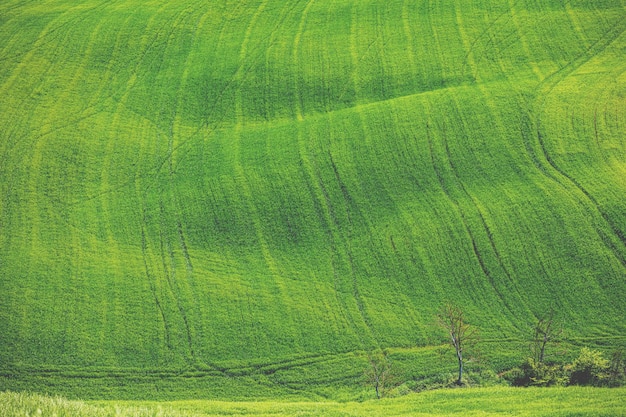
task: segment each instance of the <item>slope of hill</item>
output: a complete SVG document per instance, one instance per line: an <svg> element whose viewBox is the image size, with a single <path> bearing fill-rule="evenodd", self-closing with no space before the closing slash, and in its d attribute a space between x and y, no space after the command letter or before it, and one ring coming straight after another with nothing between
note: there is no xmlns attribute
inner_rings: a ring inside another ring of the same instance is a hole
<svg viewBox="0 0 626 417"><path fill-rule="evenodd" d="M150 387L189 394L211 387L216 397L300 393L309 388L358 384L364 359L357 353L382 347L396 349L420 364L412 375L430 375L448 368L431 348L443 340L432 319L443 301L460 304L486 340L523 341L537 316L555 308L570 337L594 343L624 344L626 284L626 5L617 0L530 1L222 0L209 2L151 0L5 1L0 5L0 372L0 388L45 390L70 395L81 386L104 398L115 385L115 396L139 397ZM516 357L514 343L488 348L491 357Z"/></svg>

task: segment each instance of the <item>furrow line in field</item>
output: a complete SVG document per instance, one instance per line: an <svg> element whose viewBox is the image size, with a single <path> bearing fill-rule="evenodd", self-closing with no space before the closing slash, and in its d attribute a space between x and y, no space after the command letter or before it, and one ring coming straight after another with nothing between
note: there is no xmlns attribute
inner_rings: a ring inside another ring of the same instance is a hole
<svg viewBox="0 0 626 417"><path fill-rule="evenodd" d="M168 173L167 177L168 185L167 196L165 190L159 189L159 196L161 211L161 223L160 232L161 248L163 248L164 240L169 253L170 269L167 268L166 255L162 250L164 273L173 298L184 325L190 361L193 366L199 363L195 352L193 336L196 332L193 323L189 318L188 314L183 302L184 300L196 305L195 291L188 291L187 296L183 297L181 288L176 275L176 256L170 236L165 237L163 231L168 229L169 222L175 222L176 232L186 267L186 277L185 284L190 285L194 282L193 267L185 238L180 216L183 212L181 202L176 197L174 181L173 150L176 138L175 127L179 107L175 106L173 110L174 114L169 124L167 149ZM174 35L184 20L193 14L193 7L189 5L179 13L170 26L163 52L164 56L170 47ZM183 72L183 78L180 83L177 92L180 97L184 85L186 68L189 58L188 53ZM176 208L176 214L170 214L165 208L166 197ZM163 61L159 65L160 72ZM199 29L196 25L196 35ZM168 103L164 100L163 106ZM171 219L169 214L176 219Z"/></svg>
<svg viewBox="0 0 626 417"><path fill-rule="evenodd" d="M144 49L142 58L138 59L134 70L123 88L124 89L113 113L109 132L111 132L105 146L104 159L102 166L103 168L100 180L100 191L98 194L99 197L104 197L116 188L109 185L109 177L111 158L114 153L113 151L116 143L120 138L113 134L120 126L123 112L127 107L126 104L131 92L135 86L138 80L137 75L137 70L145 55L146 50ZM107 198L98 198L103 206L103 210L105 214L109 214L110 217ZM121 187L134 183L137 184L137 178L131 178L126 184L122 183ZM141 44L145 49L147 40L147 35L143 36ZM149 20L146 26L147 29L156 17L156 13ZM92 196L90 199L96 198Z"/></svg>
<svg viewBox="0 0 626 417"><path fill-rule="evenodd" d="M281 10L281 15L275 20L274 25L263 37L256 40L259 44L269 40L269 43L266 48L256 48L253 54L247 53L245 57L239 60L238 66L224 87L215 94L212 101L206 96L208 112L203 121L193 131L189 133L174 146L171 151L155 168L155 172L160 172L163 167L174 154L184 152L184 148L195 138L200 134L204 132L204 137L205 141L214 133L217 131L224 122L227 114L225 112L215 120L211 121L213 117L219 108L218 104L221 102L227 91L234 89L237 93L242 86L247 74L251 72L259 58L267 54L267 52L272 46L276 42L275 33L281 26L291 12L295 10L298 3L294 3L286 2ZM222 42L224 34L228 28L226 24L227 18L220 30L218 38L218 45ZM269 0L265 0L261 5L265 4Z"/></svg>
<svg viewBox="0 0 626 417"><path fill-rule="evenodd" d="M298 77L296 75L293 86L295 94L295 112L297 127L297 140L299 148L300 163L304 173L309 193L316 203L316 209L326 225L330 247L331 257L330 261L333 274L333 281L335 292L335 297L343 318L346 322L351 324L353 329L358 329L357 325L349 311L345 301L340 295L339 285L340 279L336 264L338 256L337 238L337 223L330 197L319 172L316 174L308 154L304 133L304 126L302 122L305 116ZM300 42L305 29L307 15L316 0L309 0L302 13L298 25L292 48L292 60L295 75L300 73ZM358 338L364 343L358 331Z"/></svg>
<svg viewBox="0 0 626 417"><path fill-rule="evenodd" d="M296 119L301 122L304 119L302 99L301 93L299 87L299 80L297 76L301 69L299 66L300 60L298 55L302 35L304 32L306 22L309 11L316 0L308 0L308 1L302 13L300 21L297 29L292 48L293 53L292 57L292 61L294 64L294 72L296 75L294 79Z"/></svg>
<svg viewBox="0 0 626 417"><path fill-rule="evenodd" d="M187 347L189 354L188 361L192 366L195 361L195 355L192 332L187 314L181 300L179 285L176 282L176 258L172 246L169 241L164 235L164 229L166 229L167 219L165 208L162 201L160 205L161 221L161 228L159 232L159 244L164 277L172 297L175 302L178 311L182 320L186 337Z"/></svg>
<svg viewBox="0 0 626 417"><path fill-rule="evenodd" d="M581 55L569 64L545 80L538 90L537 98L534 104L536 113L535 120L536 139L541 153L541 157L548 165L553 172L554 179L560 183L566 189L575 188L594 208L596 212L600 214L604 221L621 242L623 247L626 247L626 237L624 233L605 212L593 195L576 180L574 176L568 173L556 163L548 151L542 129L542 119L548 98L552 91L572 73L586 63L594 56L602 52L626 31L626 19L622 19L607 30L604 37L598 40ZM609 244L610 248L626 269L626 259L622 249L618 253L613 246ZM586 206L578 196L577 198Z"/></svg>
<svg viewBox="0 0 626 417"><path fill-rule="evenodd" d="M186 335L186 340L192 366L196 364L197 360L194 347L194 341L192 336L195 332L182 301L185 298L181 296L181 290L176 277L176 256L173 248L169 241L165 243L166 239L161 232L160 236L163 261L163 271L172 296L176 303L177 308L183 322ZM178 221L178 233L180 237L180 243L183 247L186 266L186 272L188 276L192 276L192 268L188 253L186 251L186 246L180 225ZM164 245L168 249L170 266L168 269L164 251ZM162 228L164 227L163 223L166 222L165 218L165 213L162 213ZM191 297L193 302L193 291Z"/></svg>
<svg viewBox="0 0 626 417"><path fill-rule="evenodd" d="M586 36L576 13L573 9L571 5L571 1L564 1L564 6L567 13L569 19L579 39L587 48L590 47L588 37Z"/></svg>
<svg viewBox="0 0 626 417"><path fill-rule="evenodd" d="M384 19L384 15L380 8L375 8L376 24L375 26L376 30L376 42L372 43L372 47L374 48L374 55L377 59L377 64L379 71L380 77L378 78L378 82L380 90L380 96L386 97L388 93L388 80L392 78L386 73L386 55L385 53L388 40L385 36L384 26L385 28Z"/></svg>
<svg viewBox="0 0 626 417"><path fill-rule="evenodd" d="M180 119L180 110L183 104L183 100L185 96L183 92L187 90L187 86L189 77L189 69L193 56L193 55L190 51L186 56L180 83L177 94L176 104L174 110L174 115L171 126L171 135L182 138L183 134L181 129L182 123ZM212 10L210 8L201 14L194 25L195 28L190 48L192 50L198 41L199 35L210 16ZM219 43L223 36L225 26L225 22L222 22L217 43L214 48L218 49ZM180 127L178 131L176 131L176 126Z"/></svg>
<svg viewBox="0 0 626 417"><path fill-rule="evenodd" d="M48 81L47 77L52 71L54 65L50 64L45 66L44 70L36 77L37 81L33 80L28 93L22 94L18 103L12 103L11 110L17 111L22 115L28 111L35 112L38 101L34 100L35 92L43 88ZM6 140L3 141L3 149L5 156L9 153L15 154L15 149L18 145L22 145L21 153L27 152L35 141L31 140L26 147L27 138L34 138L30 135L31 130L21 136L15 134L19 127L15 120L11 120L11 123L7 123L9 130ZM12 80L15 81L22 72L37 67L29 65L33 57L37 57L32 49L26 54L24 59L17 67L13 69L12 73L8 80L0 87L0 92L4 90L10 91L12 87ZM43 29L35 43L40 42L46 35L48 27L58 19L55 19ZM34 136L38 139L46 134L43 132L39 132L39 136ZM67 32L61 32L59 36L67 36ZM66 11L59 19L71 11ZM52 51L48 51L48 55L54 55ZM57 99L55 105L59 104ZM7 115L12 114L7 111Z"/></svg>
<svg viewBox="0 0 626 417"><path fill-rule="evenodd" d="M337 243L341 240L338 235L336 218L331 200L320 173L316 173L310 158L305 139L303 122L304 117L299 89L299 83L297 77L293 80L296 97L295 106L298 135L297 135L300 160L311 196L318 202L322 217L326 225L330 247L330 261L333 272L333 282L337 304L341 310L341 314L346 322L355 330L361 346L366 346L367 344L358 330L360 328L355 321L350 312L345 299L341 295L340 285L341 281L337 264L339 256ZM300 70L299 45L307 15L303 13L294 39L292 59L294 63L294 68L296 73ZM306 7L312 6L314 0L309 0Z"/></svg>
<svg viewBox="0 0 626 417"><path fill-rule="evenodd" d="M520 18L519 18L515 0L508 0L511 17L514 25L518 33L518 39L519 39L525 55L529 58L533 56L532 52L527 40L524 35L521 29ZM545 77L542 71L535 61L531 60L528 63L532 69L536 76L538 81L544 81Z"/></svg>
<svg viewBox="0 0 626 417"><path fill-rule="evenodd" d="M143 195L138 188L138 198L142 200L141 229L141 244L145 275L159 315L163 323L164 336L167 349L172 353L175 349L172 338L172 331L162 301L158 295L159 278L151 272L149 265L148 241L147 230L148 226L147 213L148 208L145 191ZM142 42L143 50L141 58L137 60L133 71L117 104L111 123L110 132L118 132L122 122L124 110L128 110L127 101L138 80L138 69L148 50L158 37L163 29L161 25L159 30L151 43L147 43L147 36L143 37ZM111 136L106 144L105 157L101 179L101 188L99 200L105 214L109 213L110 217L109 199L105 196L118 187L109 185L109 174L113 149L119 138ZM137 188L140 184L136 175L126 183L122 183L122 187L134 183ZM148 29L156 18L156 13L149 20L146 26ZM108 240L114 241L111 235ZM107 233L111 233L107 227Z"/></svg>
<svg viewBox="0 0 626 417"><path fill-rule="evenodd" d="M364 301L358 286L353 256L350 249L348 239L342 239L338 220L334 212L332 201L320 171L316 176L310 162L307 157L306 162L308 172L312 182L317 184L328 211L326 221L330 231L330 238L333 246L335 241L344 242L346 261L351 277L352 295L362 322L366 329L369 336L374 343L378 344L370 319L365 308ZM351 20L350 46L353 68L353 81L356 94L356 99L358 102L358 64L360 60L356 46L357 13L358 5L353 2ZM335 294L345 310L345 316L356 330L359 327L350 312L346 301L339 294L338 288L341 279L333 262L333 269L335 277ZM361 345L365 347L372 345L358 333ZM301 159L305 161L306 150L301 142ZM331 155L330 160L336 176L338 174ZM342 194L346 199L346 189L340 184ZM302 120L301 108L298 108L298 120ZM347 217L350 222L350 214L347 208ZM298 56L294 51L294 61ZM336 253L337 248L331 249ZM335 253L333 257L340 257ZM310 5L315 0L310 0ZM348 198L345 203L350 203ZM372 46L370 43L368 50Z"/></svg>
<svg viewBox="0 0 626 417"><path fill-rule="evenodd" d="M396 280L391 279L387 281L395 286L394 294L403 299L405 313L410 317L414 324L418 324L422 322L416 313L416 309L412 308L413 303L410 297L401 289ZM374 130L369 125L367 121L368 119L358 108L356 112L365 142L370 145L372 149L376 149L376 139ZM401 205L394 196L394 193L389 188L386 181L381 181L379 184L381 188L385 190L388 199L392 200L400 214L401 218L409 228L415 224L410 215L403 209ZM368 217L363 214L356 203L353 203L353 200L347 192L347 188L340 181L341 189L346 188L346 192L344 192L344 199L351 203L360 216L359 219L365 223L370 237L375 236L374 227L371 221L368 221ZM384 110L396 115L393 103L389 103L389 108ZM337 177L338 181L340 180L338 170L331 158L331 161ZM392 238L392 243L395 253L395 245ZM373 247L375 243L371 240ZM407 272L407 278L410 273Z"/></svg>
<svg viewBox="0 0 626 417"><path fill-rule="evenodd" d="M177 224L177 228L180 240L180 244L185 261L189 277L193 279L193 264L185 237L184 235L183 226L180 219L178 219ZM182 208L179 204L179 212L182 213L181 208Z"/></svg>
<svg viewBox="0 0 626 417"><path fill-rule="evenodd" d="M438 65L438 72L437 77L431 80L440 88L446 88L450 83L450 81L458 77L458 71L460 68L460 63L456 62L453 63L449 62L449 51L457 48L457 45L453 44L447 37L450 35L449 30L450 21L442 19L448 18L447 14L443 11L447 9L439 2L435 0L427 0L428 16L428 29L432 35L434 47L432 53L433 59Z"/></svg>
<svg viewBox="0 0 626 417"><path fill-rule="evenodd" d="M464 228L471 243L474 255L484 275L489 281L492 287L500 299L504 300L503 296L499 291L495 284L491 271L487 267L479 250L473 233L470 227L465 213L459 201L453 194L442 170L443 161L440 161L441 155L437 156L438 152L435 150L430 123L429 121L426 126L427 137L429 148L431 163L437 179L444 194L460 218ZM445 128L440 129L442 133L442 139L447 159L448 169L453 171L452 161L447 144ZM458 186L460 182L458 177L454 179Z"/></svg>
<svg viewBox="0 0 626 417"><path fill-rule="evenodd" d="M507 295L513 295L513 290L518 298L517 303L524 305L522 301L524 298L511 273L505 264L498 248L494 240L492 231L482 210L478 201L470 192L462 181L458 170L453 162L452 155L449 148L448 141L444 138L445 147L450 166L459 187L466 199L471 205L480 222L483 232L486 237L497 264L497 268L502 272L507 279ZM509 311L512 317L515 317L512 306L508 299L503 297L504 293L495 284L495 279L492 272L487 277L504 305ZM499 128L498 130L504 130L498 116L494 110L490 108L491 118L495 126ZM466 121L461 114L460 117L463 124L463 132L469 132L469 121ZM478 86L487 103L489 94L484 90L482 85ZM455 95L453 100L458 110L460 107ZM509 288L510 284L514 288Z"/></svg>
<svg viewBox="0 0 626 417"><path fill-rule="evenodd" d="M291 307L292 303L292 298L284 281L279 266L274 257L269 243L263 229L264 221L261 216L255 202L248 178L248 173L244 170L242 146L242 129L246 123L246 117L243 106L243 92L241 86L247 72L238 72L234 75L241 87L235 89L235 110L236 124L233 134L232 149L235 175L241 187L241 191L245 198L245 204L249 212L261 253L270 273L278 293L278 301L282 304L280 308L290 322L289 328L297 333L299 329L294 320L294 315ZM248 45L251 40L253 31L257 25L257 21L267 6L269 0L264 0L259 6L248 24L239 53L240 69L243 69L248 56ZM262 53L256 52L254 59L260 57Z"/></svg>
<svg viewBox="0 0 626 417"><path fill-rule="evenodd" d="M359 65L360 59L357 48L358 11L358 7L360 3L358 0L353 0L351 8L350 33L350 50L352 65L352 85L355 95L355 104L357 104L360 96L359 77ZM343 92L338 99L341 100ZM346 84L346 90L348 87ZM369 44L368 51L370 46Z"/></svg>
<svg viewBox="0 0 626 417"><path fill-rule="evenodd" d="M147 196L150 188L155 182L149 183L141 189L140 179L151 179L156 182L159 171L148 171L143 175L139 172L129 183L134 182L138 195L141 199L142 209L141 234L145 274L158 311L163 322L166 347L172 354L175 350L172 338L172 331L164 308L158 295L158 287L159 281L158 276L152 274L149 265L150 254L149 256L147 229L149 225L147 220L149 205ZM142 40L142 53L135 65L123 96L118 103L118 111L114 114L119 115L122 109L127 109L126 100L138 80L139 65L143 62L147 53L164 31L169 29L167 36L166 44L168 43L175 29L175 24L160 25L155 35L148 42L147 31ZM164 250L163 233L163 200L160 198L161 216L161 226L159 230L160 250L164 274L166 281L184 324L187 338L187 345L192 357L194 351L188 322L172 284L168 269ZM146 25L146 29L150 27L165 6L165 4L151 16ZM189 5L176 15L175 21L179 21L190 7ZM159 128L154 126L158 133Z"/></svg>
<svg viewBox="0 0 626 417"><path fill-rule="evenodd" d="M508 285L514 285L515 281L503 261L499 250L494 241L492 231L488 224L484 214L474 196L470 193L460 177L457 169L453 162L453 160L445 134L444 130L444 141L447 158L457 183L466 200L471 203L472 209L480 220L480 224L489 243L491 250L497 262L498 269L502 272L507 279ZM497 114L493 108L494 104L489 99L489 92L486 91L485 84L481 82L476 61L473 59L472 49L475 43L470 43L464 29L463 15L460 11L460 7L455 7L455 15L458 29L462 39L468 62L474 73L474 77L477 82L477 89L483 97L490 111L494 125L500 131L505 131ZM479 259L482 270L490 281L491 285L513 317L515 316L512 307L508 301L503 297L504 293L495 285L495 279L492 272L490 272L476 245L476 241L472 236L472 240L474 247L474 251ZM459 117L463 126L463 132L469 132L469 120L467 122L459 110ZM460 110L457 94L451 94L455 107ZM515 291L521 301L523 298L519 289L515 284ZM497 17L496 21L508 13L504 12ZM490 27L496 23L492 22Z"/></svg>
<svg viewBox="0 0 626 417"><path fill-rule="evenodd" d="M466 65L469 64L472 75L473 81L480 84L482 81L478 66L473 53L473 44L476 42L471 42L465 29L461 10L457 2L455 2L454 10L455 12L456 26L463 44L463 46L466 52L465 58L463 61L463 67L460 76L464 77Z"/></svg>
<svg viewBox="0 0 626 417"><path fill-rule="evenodd" d="M297 129L297 138L299 150L300 165L305 181L308 193L311 197L320 220L324 223L323 228L326 232L327 237L329 244L329 249L330 265L332 270L334 294L341 315L345 322L351 325L353 329L359 328L349 312L344 299L340 295L340 279L336 264L338 255L338 249L336 243L336 222L335 217L328 193L324 186L323 181L315 175L306 147L304 137L303 126L299 123ZM357 331L360 340L361 346L365 346L365 344Z"/></svg>
<svg viewBox="0 0 626 417"><path fill-rule="evenodd" d="M408 230L418 230L413 216L405 210L401 202L396 198L393 187L389 187L392 181L381 180L378 184L381 189L385 190L386 198L394 203L400 217L405 224ZM394 286L394 293L399 298L403 300L405 314L410 318L415 326L418 326L424 322L419 316L414 306L414 302L411 297L402 290L397 280L391 278L388 283ZM376 123L369 123L373 118L367 117L359 108L356 111L366 144L373 150L378 149L382 142L378 143L377 134L375 129ZM381 109L381 112L392 114L395 122L399 121L398 109L407 110L407 106L401 105L393 101L386 102L388 107ZM413 289L414 272L410 271L402 266L408 280L409 286ZM390 123L391 128L396 130L397 138L405 135L402 129L397 127L402 123ZM368 234L370 237L374 235L372 222L368 221L367 216L361 216L370 231ZM387 160L388 157L381 152L373 157L377 160ZM390 237L394 253L397 253L396 245L393 241L393 237ZM379 172L380 177L388 176L385 169ZM386 253L382 248L374 252ZM417 128L415 122L411 124L411 128ZM417 187L414 191L420 193ZM412 108L409 113L416 111ZM418 132L412 133L417 136ZM420 186L415 182L416 187ZM413 120L413 116L408 116ZM372 240L372 245L374 248L374 243ZM390 138L395 137L391 134Z"/></svg>
<svg viewBox="0 0 626 417"><path fill-rule="evenodd" d="M468 219L469 213L451 187L444 175L442 164L447 165L445 169L451 175L457 194L460 190L464 200L468 201L479 215L484 231L491 243L493 250L496 244L492 241L491 235L483 216L475 202L465 187L460 177L450 150L445 123L437 128L441 133L441 141L444 149L439 156L440 160L436 157L430 122L427 122L426 130L432 165L439 183L447 199L455 208L469 237L474 255L484 275L499 299L508 310L512 312L511 308L504 295L496 284L494 273L488 265L477 243L477 237L471 227ZM454 17L463 45L467 50L470 46L461 28L462 21L456 8ZM454 94L450 94L459 118L463 124L462 131L467 132ZM434 27L433 31L437 46L441 49L441 41ZM500 267L504 268L497 250L495 254ZM475 61L471 65L476 66ZM481 89L483 83L479 83Z"/></svg>
<svg viewBox="0 0 626 417"><path fill-rule="evenodd" d="M12 72L12 75L0 87L0 93L8 91L13 85L25 69L29 69L32 60L43 47L58 39L54 36L58 31L58 38L68 34L61 30L72 24L81 22L86 17L82 14L77 12L85 7L82 5L76 5L66 10L58 17L50 21L42 30L33 44L22 57ZM110 5L110 1L105 0L88 9L84 12L96 12L100 9ZM0 62L8 59L3 51L0 55ZM13 59L18 59L19 55L10 58ZM64 21L66 14L70 16Z"/></svg>
<svg viewBox="0 0 626 417"><path fill-rule="evenodd" d="M347 83L339 95L336 101L341 102L343 98L349 91L352 86L355 98L354 102L354 106L357 106L361 97L361 92L359 72L359 68L363 60L367 58L374 50L374 45L380 41L378 32L373 40L368 43L364 53L359 54L358 47L359 42L358 39L358 16L359 4L358 0L354 0L354 1L351 7L350 36L350 52L352 64L352 68L351 77L352 83Z"/></svg>
<svg viewBox="0 0 626 417"><path fill-rule="evenodd" d="M156 277L152 275L149 264L149 260L148 247L146 234L147 218L146 208L144 206L143 211L143 216L141 226L141 237L142 241L141 243L143 262L145 274L148 279L148 284L156 306L158 313L159 314L163 325L163 329L166 346L169 351L173 351L173 345L172 347L170 332L167 319L157 293L156 283L157 283Z"/></svg>
<svg viewBox="0 0 626 417"><path fill-rule="evenodd" d="M377 342L378 338L377 338L368 313L365 307L365 302L360 290L357 277L353 254L350 245L350 235L344 240L346 249L346 254L351 277L352 290L352 294L356 303L357 308L363 322L367 328L374 341ZM337 168L329 151L329 158L338 184L339 184L342 194L347 205L351 205L352 199L349 194L339 175ZM348 229L349 231L353 227L349 208L346 206L346 216L350 225ZM338 223L336 224L337 231L339 229Z"/></svg>
<svg viewBox="0 0 626 417"><path fill-rule="evenodd" d="M401 15L403 24L403 29L405 36L407 40L407 47L408 51L407 56L409 61L409 65L410 71L415 80L417 74L417 68L415 55L414 48L414 38L412 33L411 24L409 17L408 7L409 3L414 3L409 0L403 0L402 7Z"/></svg>
<svg viewBox="0 0 626 417"><path fill-rule="evenodd" d="M290 7L284 5L277 20L280 23L273 27L270 33L268 46L265 49L265 90L263 100L264 98L265 114L265 122L269 122L271 120L270 103L271 99L270 97L271 75L270 68L272 68L272 62L270 58L270 54L276 41L278 29L283 26L289 15L293 13L301 2L297 1ZM294 108L298 109L298 105L300 106L300 110L299 114L302 115L302 103L296 96L294 103ZM307 1L300 15L304 13L308 14L307 8L309 4ZM299 30L300 24L300 20L296 19L297 16L293 16L293 20L298 22L297 30ZM298 112L296 109L296 120L298 120ZM293 63L297 57L293 56L292 57ZM293 45L292 47L292 55L294 52ZM300 39L296 42L300 45ZM293 43L296 43L295 38Z"/></svg>
<svg viewBox="0 0 626 417"><path fill-rule="evenodd" d="M337 266L341 262L340 249L343 245L338 245L337 242L342 243L337 219L331 198L319 170L315 173L312 167L310 160L307 159L305 164L312 183L317 185L316 190L321 195L320 204L325 208L324 212L330 247L329 249L331 265L333 272L335 295L338 304L342 310L342 314L348 323L350 323L355 330L360 328L352 314L346 300L341 294L343 292L340 288L342 280ZM369 344L363 337L359 331L356 332L361 346L365 349ZM358 303L358 299L354 296L355 301ZM367 323L365 328L370 329ZM301 154L303 162L305 157ZM359 310L361 312L362 304Z"/></svg>
<svg viewBox="0 0 626 417"><path fill-rule="evenodd" d="M482 42L483 38L488 37L487 45L493 42L490 32L505 18L505 22L502 23L502 26L506 26L506 21L512 20L511 10L509 9L499 14L492 20L490 20L486 27L466 46L466 55L463 61L463 67L460 74L464 74L466 70L466 66L470 64L470 57L476 55L476 50L480 42ZM520 0L514 0L513 4L515 7ZM480 56L471 60L476 63L476 59L480 60Z"/></svg>
<svg viewBox="0 0 626 417"><path fill-rule="evenodd" d="M54 133L78 124L98 115L102 109L106 107L109 99L112 99L117 92L112 90L108 96L101 96L102 92L107 85L108 76L103 76L99 81L97 92L93 95L94 99L86 106L79 111L74 113L64 114L63 121L58 121L51 127L45 126L46 128L34 136L28 131L22 137L17 137L12 146L8 148L7 153L18 144L29 138L34 142ZM109 61L104 74L111 74L116 59L114 54ZM116 40L115 49L117 53L120 49L120 42L123 31L119 30ZM46 75L54 66L48 65L45 72L40 78L40 84L46 83ZM125 21L123 26L127 25L136 12L129 15ZM25 97L19 107L24 108L24 102L28 96ZM29 148L24 147L24 152ZM38 88L35 85L34 89ZM121 186L126 186L126 183ZM113 191L117 189L117 186Z"/></svg>

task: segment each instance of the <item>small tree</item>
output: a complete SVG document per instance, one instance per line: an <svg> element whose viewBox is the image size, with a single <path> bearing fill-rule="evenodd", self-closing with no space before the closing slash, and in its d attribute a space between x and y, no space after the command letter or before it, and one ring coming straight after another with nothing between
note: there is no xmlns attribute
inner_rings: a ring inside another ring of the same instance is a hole
<svg viewBox="0 0 626 417"><path fill-rule="evenodd" d="M392 364L388 357L386 351L381 351L383 352L368 355L368 361L369 365L365 373L368 383L374 386L377 399L384 397L386 392L387 387L391 384L392 376Z"/></svg>
<svg viewBox="0 0 626 417"><path fill-rule="evenodd" d="M565 369L561 365L553 363L548 363L546 360L548 347L552 344L557 344L563 332L562 328L556 323L553 310L547 316L539 319L533 329L533 334L530 346L530 355L523 364L521 369L521 373L514 378L514 385L555 386L565 385L568 381L569 377Z"/></svg>
<svg viewBox="0 0 626 417"><path fill-rule="evenodd" d="M451 304L446 304L442 309L438 316L439 325L448 333L450 343L455 351L458 364L458 378L456 382L457 385L462 385L462 381L464 366L464 348L475 343L478 339L478 333L476 328L465 321L464 314L460 308Z"/></svg>
<svg viewBox="0 0 626 417"><path fill-rule="evenodd" d="M548 315L548 316L539 319L534 328L534 336L530 346L532 360L537 364L543 364L545 361L547 345L552 343L556 343L563 333L563 328L556 324L554 317L554 312L552 309Z"/></svg>

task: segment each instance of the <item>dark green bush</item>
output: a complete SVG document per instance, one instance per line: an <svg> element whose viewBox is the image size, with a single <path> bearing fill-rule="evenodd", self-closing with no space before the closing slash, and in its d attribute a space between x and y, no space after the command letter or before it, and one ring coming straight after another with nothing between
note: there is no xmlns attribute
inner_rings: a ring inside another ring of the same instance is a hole
<svg viewBox="0 0 626 417"><path fill-rule="evenodd" d="M623 349L617 349L612 355L608 371L608 376L607 385L613 387L621 386L626 384L626 360L625 355Z"/></svg>
<svg viewBox="0 0 626 417"><path fill-rule="evenodd" d="M581 349L579 357L575 359L571 366L571 373L569 381L569 385L587 385L598 386L605 385L609 379L609 361L603 357L601 351L590 349L585 347Z"/></svg>
<svg viewBox="0 0 626 417"><path fill-rule="evenodd" d="M503 378L510 382L512 386L539 386L543 387L554 386L561 386L566 385L568 378L568 368L556 363L551 363L539 362L532 358L528 358L520 368L514 368L503 374Z"/></svg>

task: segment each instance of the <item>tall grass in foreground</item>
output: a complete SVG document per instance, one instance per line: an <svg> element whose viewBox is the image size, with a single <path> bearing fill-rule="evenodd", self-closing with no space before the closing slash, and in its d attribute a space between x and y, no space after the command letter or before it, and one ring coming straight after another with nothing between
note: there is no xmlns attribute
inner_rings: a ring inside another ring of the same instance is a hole
<svg viewBox="0 0 626 417"><path fill-rule="evenodd" d="M422 393L389 400L361 402L251 402L185 401L163 403L149 402L110 402L88 403L21 393L0 393L0 416L35 416L39 415L64 417L85 416L114 416L118 417L135 416L169 416L176 417L233 415L274 416L441 416L457 415L470 416L626 416L626 389L570 388L538 389L501 388L492 388L441 390Z"/></svg>
<svg viewBox="0 0 626 417"><path fill-rule="evenodd" d="M48 397L35 394L5 392L0 394L0 416L4 417L15 416L47 416L66 417L83 416L98 417L119 416L130 417L128 416L138 417L149 416L153 417L162 416L189 416L198 415L171 409L167 409L161 406L153 405L145 407L109 405L103 406L90 405L80 401L72 401L59 397Z"/></svg>

